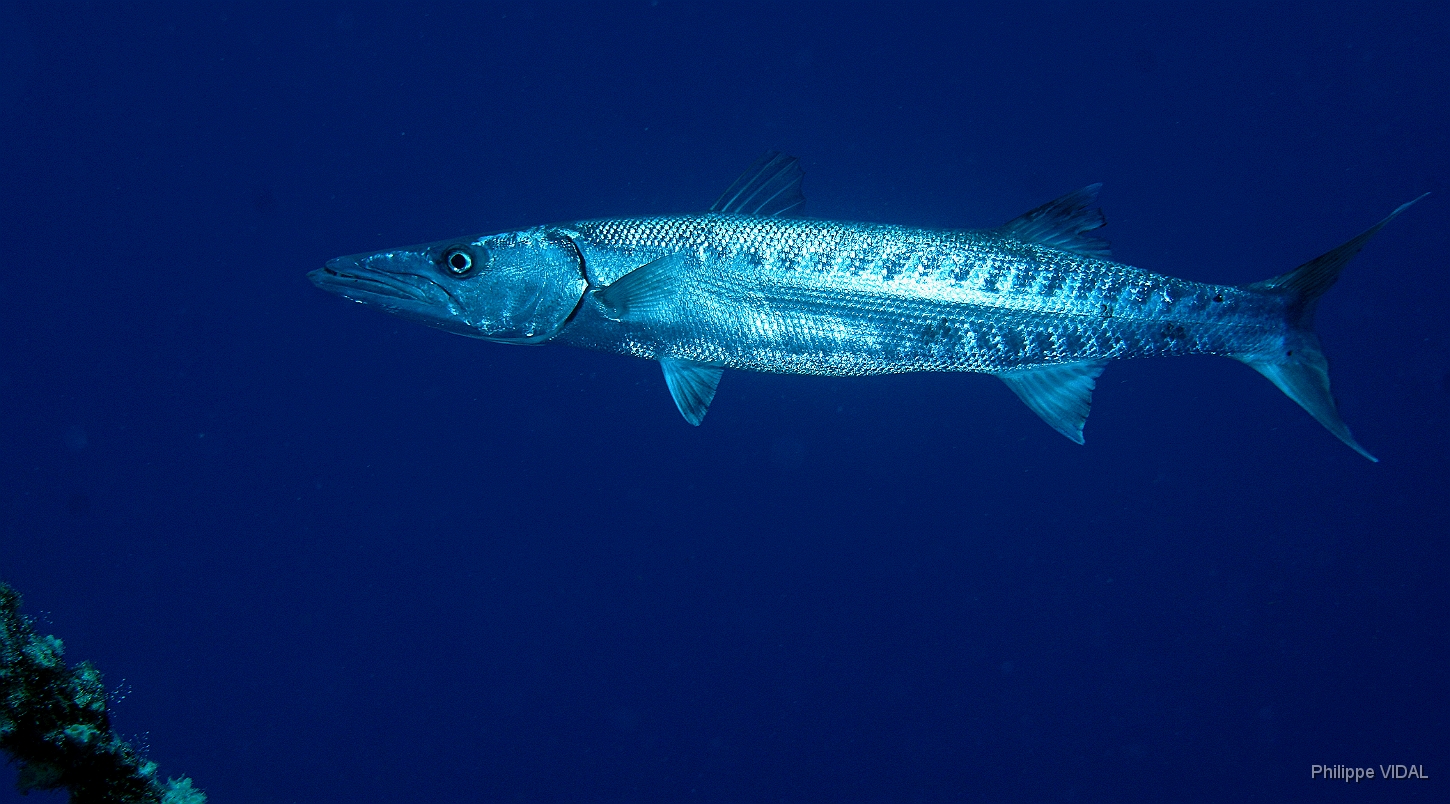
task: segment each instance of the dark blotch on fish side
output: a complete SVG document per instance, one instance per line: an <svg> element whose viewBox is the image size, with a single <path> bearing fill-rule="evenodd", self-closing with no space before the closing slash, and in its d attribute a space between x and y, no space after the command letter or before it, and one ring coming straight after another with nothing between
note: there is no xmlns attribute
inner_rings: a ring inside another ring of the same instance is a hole
<svg viewBox="0 0 1450 804"><path fill-rule="evenodd" d="M956 328L946 318L942 318L939 323L928 324L923 328L922 335L923 342L928 345L939 342L947 342L954 338L957 334Z"/></svg>

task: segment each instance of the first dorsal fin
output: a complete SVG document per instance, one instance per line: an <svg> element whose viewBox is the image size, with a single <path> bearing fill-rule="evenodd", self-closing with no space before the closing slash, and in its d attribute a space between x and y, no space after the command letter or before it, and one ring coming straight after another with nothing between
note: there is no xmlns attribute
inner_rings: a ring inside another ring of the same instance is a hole
<svg viewBox="0 0 1450 804"><path fill-rule="evenodd" d="M660 360L666 382L679 411L690 425L698 426L706 414L716 392L723 370L719 367L696 362L667 357Z"/></svg>
<svg viewBox="0 0 1450 804"><path fill-rule="evenodd" d="M1083 427L1090 410L1092 393L1096 379L1106 367L1106 361L1089 361L1076 363L1043 366L996 373L1013 392L1048 424L1060 433L1076 443L1084 444Z"/></svg>
<svg viewBox="0 0 1450 804"><path fill-rule="evenodd" d="M1087 233L1105 225L1106 219L1100 208L1095 207L1098 193L1102 187L1100 183L1087 186L1034 209L995 229L998 234L1026 242L1039 244L1089 257L1106 258L1110 256L1110 247L1107 241Z"/></svg>
<svg viewBox="0 0 1450 804"><path fill-rule="evenodd" d="M805 200L801 187L804 172L796 158L776 151L767 151L726 190L710 208L709 212L762 216L801 216Z"/></svg>

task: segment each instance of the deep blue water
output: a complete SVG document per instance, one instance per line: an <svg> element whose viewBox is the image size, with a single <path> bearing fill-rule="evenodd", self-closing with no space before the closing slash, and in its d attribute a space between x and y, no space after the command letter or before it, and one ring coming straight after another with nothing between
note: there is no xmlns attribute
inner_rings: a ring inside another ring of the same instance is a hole
<svg viewBox="0 0 1450 804"><path fill-rule="evenodd" d="M1306 801L1447 800L1447 551L1450 509L1450 10L1443 4L994 4L981 8L661 3L602 5L4 4L0 15L0 572L69 651L129 690L112 715L171 775L189 774L218 802L644 801ZM604 354L480 343L391 318L314 289L304 276L330 256L563 219L699 211L768 147L802 157L809 215L927 226L993 226L1064 192L1099 180L1117 259L1194 280L1247 283L1280 273L1340 243L1413 196L1435 192L1372 241L1320 307L1318 319L1343 417L1382 464L1363 461L1249 368L1210 357L1114 363L1101 379L1083 448L1054 433L990 376L924 375L848 380L727 373L705 425L691 429L676 414L656 365ZM1422 764L1429 781L1311 781L1311 764Z"/></svg>

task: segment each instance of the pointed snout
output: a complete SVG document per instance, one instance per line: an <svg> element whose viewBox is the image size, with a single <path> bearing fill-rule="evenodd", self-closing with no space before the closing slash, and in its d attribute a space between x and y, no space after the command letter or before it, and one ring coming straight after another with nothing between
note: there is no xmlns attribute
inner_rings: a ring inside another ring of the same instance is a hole
<svg viewBox="0 0 1450 804"><path fill-rule="evenodd" d="M436 285L427 278L410 272L389 270L394 267L384 261L379 265L377 260L365 260L351 255L329 259L324 267L310 272L307 277L318 287L361 302L372 303L384 302L391 305L400 300L427 305L440 303L446 299L446 294L437 291Z"/></svg>
<svg viewBox="0 0 1450 804"><path fill-rule="evenodd" d="M323 268L315 269L307 274L308 278L315 285L321 288L330 290L334 289L336 279L343 276L355 275L360 264L354 257L344 256L327 260Z"/></svg>

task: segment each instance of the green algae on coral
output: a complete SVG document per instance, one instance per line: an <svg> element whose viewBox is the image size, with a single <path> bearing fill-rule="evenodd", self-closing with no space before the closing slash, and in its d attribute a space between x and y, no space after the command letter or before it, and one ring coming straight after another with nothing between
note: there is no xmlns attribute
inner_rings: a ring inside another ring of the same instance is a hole
<svg viewBox="0 0 1450 804"><path fill-rule="evenodd" d="M0 582L0 747L19 764L17 786L21 792L66 788L73 804L204 804L206 798L186 777L159 782L155 767L112 731L106 709L105 692L100 673L86 661L68 669L63 658L64 645L57 637L36 635L30 620L20 613L20 597L10 586Z"/></svg>

